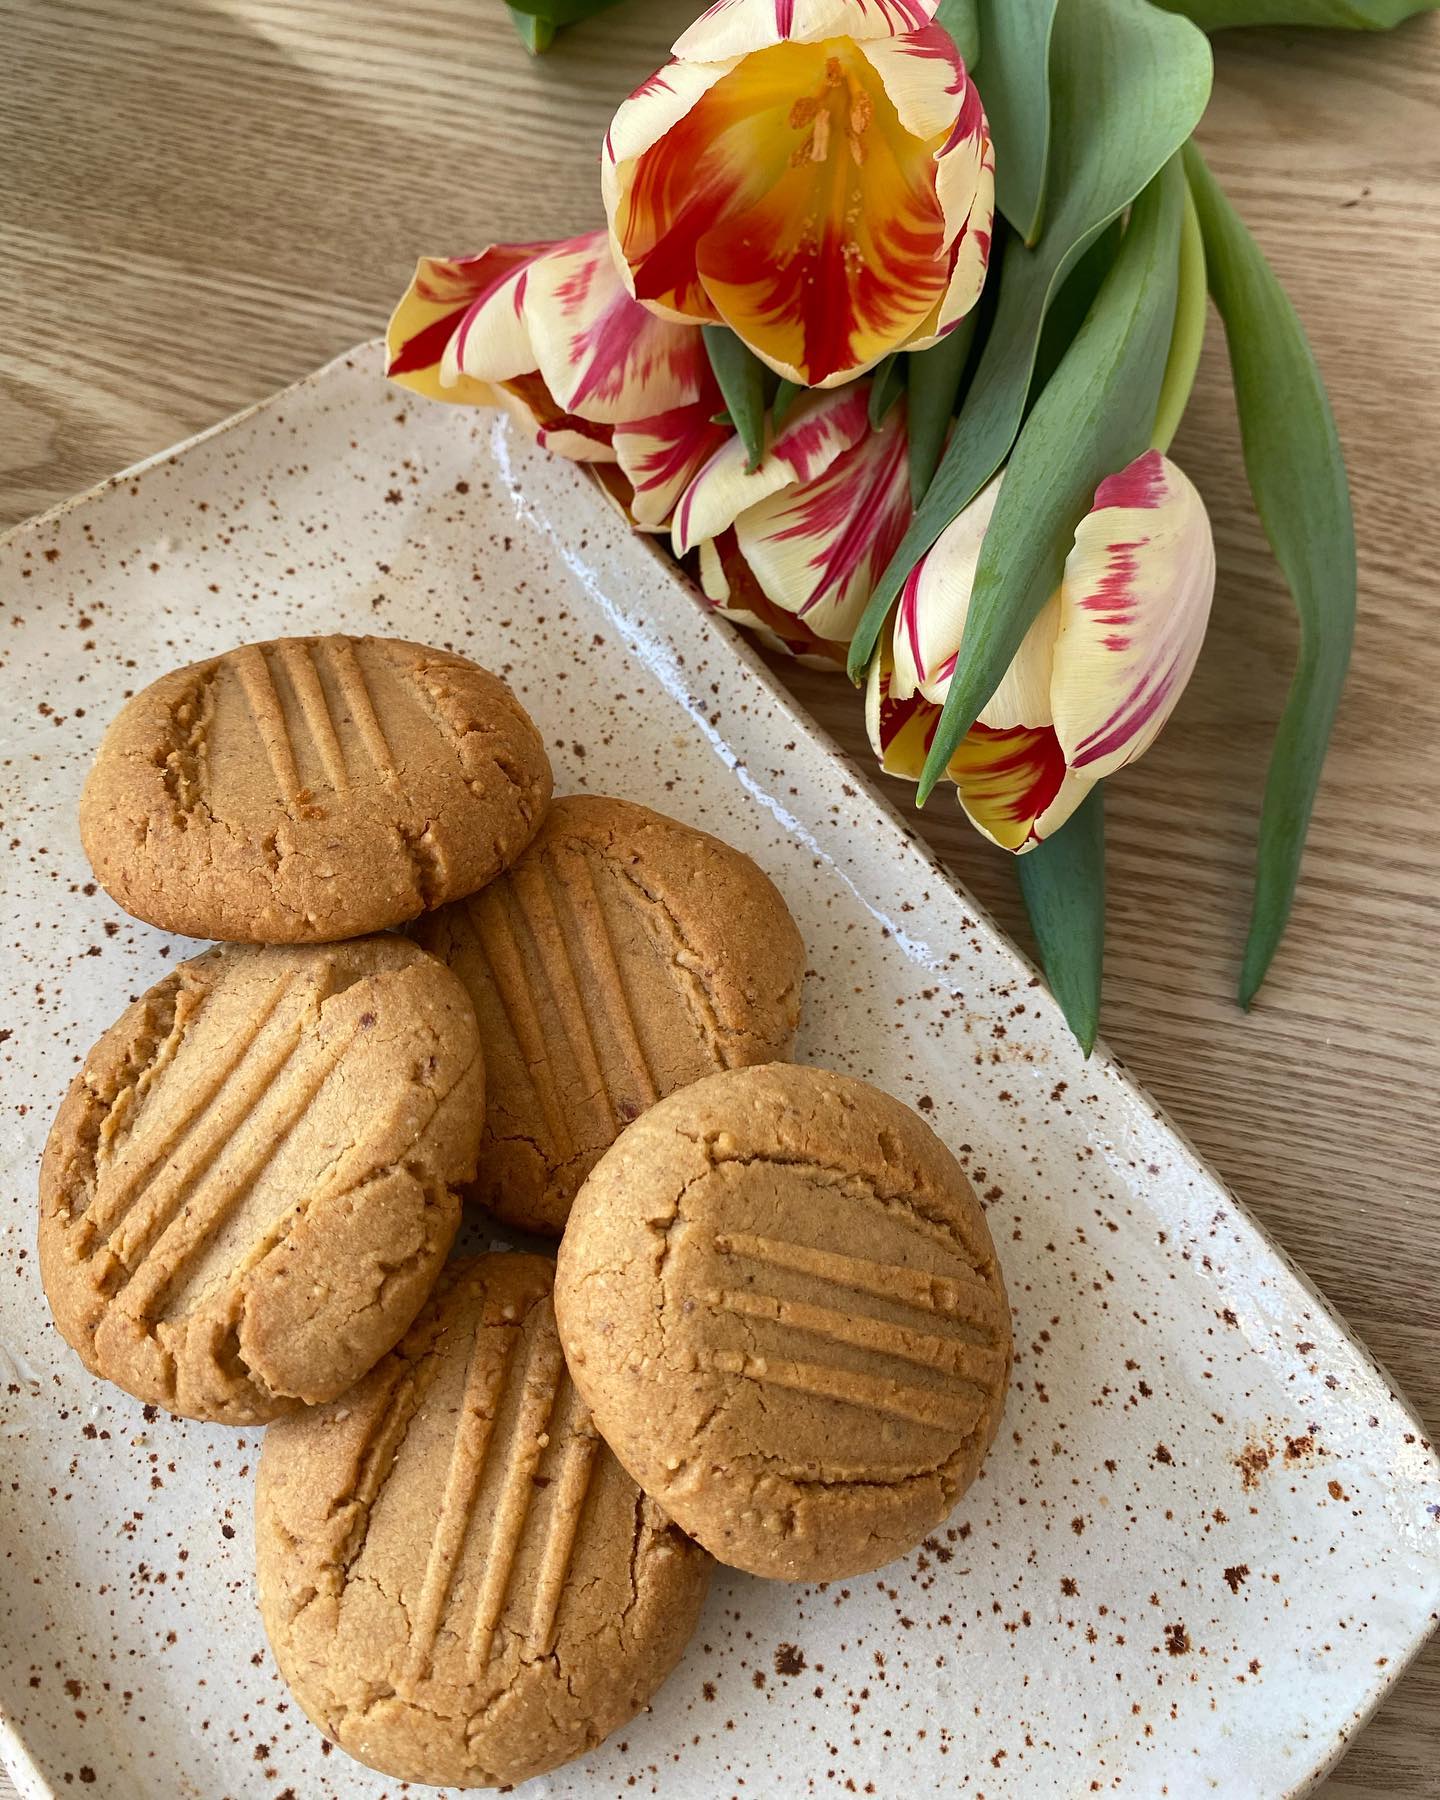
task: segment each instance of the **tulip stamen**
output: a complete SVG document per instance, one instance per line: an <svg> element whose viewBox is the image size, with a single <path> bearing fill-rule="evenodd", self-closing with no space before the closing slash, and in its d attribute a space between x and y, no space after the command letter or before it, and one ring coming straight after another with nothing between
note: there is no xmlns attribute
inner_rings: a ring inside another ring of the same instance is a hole
<svg viewBox="0 0 1440 1800"><path fill-rule="evenodd" d="M843 115L845 137L852 161L859 167L867 158L864 136L874 117L874 100L853 73L844 68L839 58L831 56L826 61L819 93L796 98L787 114L790 129L808 134L792 151L788 163L795 168L807 163L822 164L829 158L832 130L840 124ZM832 94L838 105L830 105Z"/></svg>
<svg viewBox="0 0 1440 1800"><path fill-rule="evenodd" d="M850 82L851 103L847 136L847 142L856 165L863 165L867 155L863 137L874 116L874 101L852 78Z"/></svg>

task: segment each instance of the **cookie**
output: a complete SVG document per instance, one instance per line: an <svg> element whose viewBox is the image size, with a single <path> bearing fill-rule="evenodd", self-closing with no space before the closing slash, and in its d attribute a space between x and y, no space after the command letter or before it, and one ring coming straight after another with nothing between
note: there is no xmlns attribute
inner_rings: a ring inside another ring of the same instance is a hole
<svg viewBox="0 0 1440 1800"><path fill-rule="evenodd" d="M552 788L548 759L533 723L501 680L459 656L399 640L329 636L248 645L170 673L130 700L107 731L81 798L81 838L99 881L120 905L151 924L187 935L247 942L331 942L391 927L482 886L520 853L540 823Z"/></svg>
<svg viewBox="0 0 1440 1800"><path fill-rule="evenodd" d="M403 1780L468 1788L517 1784L591 1748L646 1705L679 1658L697 1621L712 1563L637 1489L602 1443L564 1367L551 1304L552 1263L538 1256L502 1253L451 1263L433 1298L400 1345L341 1402L274 1424L265 1436L255 1501L260 1608L276 1659L300 1706L318 1727L358 1761Z"/></svg>
<svg viewBox="0 0 1440 1800"><path fill-rule="evenodd" d="M489 1107L474 1197L512 1225L553 1236L561 1233L575 1192L594 1163L625 1126L663 1095L717 1070L788 1056L798 1016L805 947L779 893L750 859L705 833L623 800L574 796L557 800L534 844L505 876L478 894L419 923L413 935L460 976L475 1005L488 1060Z"/></svg>
<svg viewBox="0 0 1440 1800"><path fill-rule="evenodd" d="M398 1340L428 1295L459 1224L458 1183L471 1177L484 1106L483 1066L474 1014L457 979L407 940L387 936L316 948L220 947L180 966L128 1008L92 1049L58 1111L42 1161L39 1245L42 1278L59 1328L89 1368L140 1398L187 1416L235 1424L260 1421L343 1392Z"/></svg>
<svg viewBox="0 0 1440 1800"><path fill-rule="evenodd" d="M983 1212L959 1164L919 1117L895 1099L849 1076L780 1064L717 1074L663 1100L620 1138L579 1191L559 1254L555 1309L572 1376L621 1463L678 1524L722 1561L763 1576L819 1581L862 1573L906 1551L940 1523L977 1474L1002 1414L1012 1353L1005 1288Z"/></svg>

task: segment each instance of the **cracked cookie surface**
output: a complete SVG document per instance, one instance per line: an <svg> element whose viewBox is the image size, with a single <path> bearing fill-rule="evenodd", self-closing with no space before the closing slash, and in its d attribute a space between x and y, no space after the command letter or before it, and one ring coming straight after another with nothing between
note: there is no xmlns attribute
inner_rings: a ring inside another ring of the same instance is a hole
<svg viewBox="0 0 1440 1800"><path fill-rule="evenodd" d="M676 1521L721 1561L766 1577L825 1581L873 1569L914 1546L943 1519L977 1474L1002 1414L1013 1348L1004 1284L982 1208L952 1154L910 1108L858 1079L812 1068L775 1064L716 1074L658 1103L600 1161L577 1196L557 1261L556 1314L573 1378L622 1464Z"/></svg>
<svg viewBox="0 0 1440 1800"><path fill-rule="evenodd" d="M458 980L410 942L386 936L308 948L221 946L180 966L128 1008L91 1050L58 1111L41 1166L39 1243L42 1279L59 1328L90 1369L142 1399L187 1416L239 1425L339 1395L393 1345L423 1304L459 1226L458 1184L472 1175L484 1108L484 1070L474 1013Z"/></svg>
<svg viewBox="0 0 1440 1800"><path fill-rule="evenodd" d="M557 798L535 842L509 871L482 891L417 923L413 936L461 976L476 1008L486 1048L490 1102L473 1196L513 1226L558 1237L578 1186L621 1130L662 1096L718 1070L785 1058L794 1042L804 970L804 945L777 889L748 857L703 832L630 802L596 795Z"/></svg>
<svg viewBox="0 0 1440 1800"><path fill-rule="evenodd" d="M512 862L540 826L552 787L548 757L533 723L503 681L458 655L403 640L328 635L247 645L163 676L129 701L106 732L81 798L81 838L100 883L125 909L159 927L193 936L262 943L326 942L390 928L478 888Z"/></svg>
<svg viewBox="0 0 1440 1800"><path fill-rule="evenodd" d="M628 1478L600 1439L564 1365L551 1302L552 1264L539 1256L503 1253L452 1262L423 1312L393 1352L339 1402L274 1424L266 1433L255 1500L260 1607L276 1660L305 1714L349 1755L402 1780L473 1788L517 1784L590 1749L647 1704L688 1643L707 1588L711 1563Z"/></svg>

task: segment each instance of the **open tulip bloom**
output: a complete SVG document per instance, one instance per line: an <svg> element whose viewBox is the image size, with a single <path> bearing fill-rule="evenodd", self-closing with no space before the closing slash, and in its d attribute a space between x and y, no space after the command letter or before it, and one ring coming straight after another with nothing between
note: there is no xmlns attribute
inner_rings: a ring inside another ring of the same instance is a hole
<svg viewBox="0 0 1440 1800"><path fill-rule="evenodd" d="M1281 939L1353 633L1356 575L1348 486L1326 394L1293 308L1190 140L1210 94L1210 47L1196 24L1338 22L1330 1L1205 0L716 0L674 44L670 60L620 104L598 153L605 226L556 243L496 244L473 255L421 259L386 337L389 376L434 399L502 408L547 450L586 465L637 528L666 532L712 608L784 650L865 681L868 732L883 769L919 784L919 802L943 779L982 835L1014 855L1047 974L1087 1048L1098 1018L1104 892L1100 786L1147 751L1175 708L1202 649L1216 577L1211 527L1198 492L1167 454L1196 376L1209 292L1227 328L1250 488L1301 615L1303 651L1276 739L1261 821L1256 896L1239 989L1248 1005ZM526 43L542 50L560 26L617 0L511 0ZM1346 23L1390 25L1423 0L1347 0Z"/></svg>
<svg viewBox="0 0 1440 1800"><path fill-rule="evenodd" d="M979 298L990 250L995 168L983 107L950 35L931 21L934 0L733 0L713 7L675 43L674 58L619 107L604 144L601 182L617 260L630 291L662 317L728 326L768 366L792 382L824 388L846 382L897 350L931 346L957 325Z"/></svg>

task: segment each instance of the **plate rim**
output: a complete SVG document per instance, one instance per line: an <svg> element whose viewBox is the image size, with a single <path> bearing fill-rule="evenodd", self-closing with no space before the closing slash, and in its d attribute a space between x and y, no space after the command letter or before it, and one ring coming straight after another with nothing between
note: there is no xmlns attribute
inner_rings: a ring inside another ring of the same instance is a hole
<svg viewBox="0 0 1440 1800"><path fill-rule="evenodd" d="M1439 1480L1440 1454L1414 1404L1363 1338L1136 1077L1101 1034L1086 1064L1109 1078L1173 1140L1192 1169L1220 1193L1258 1246L1321 1314L1383 1392L1382 1403L1414 1429L1418 1448ZM259 415L384 351L384 338L377 336L358 342L293 381L179 441L158 450L0 532L0 552L6 552L25 537L55 525L77 509L245 425ZM1432 1549L1434 1606L1428 1624L1365 1685L1349 1718L1301 1777L1274 1800L1301 1800L1325 1780L1440 1627L1440 1548ZM888 794L866 778L863 794L887 829L902 840L958 896L983 930L1023 977L1040 976L1043 1005L1059 1010L1036 965L906 819ZM778 678L741 630L715 614L710 621L725 654L754 676L794 730L804 735L831 763L848 770L849 755ZM19 1727L0 1701L0 1764L25 1800L57 1800L56 1792L31 1754ZM689 575L668 556L652 534L636 530L635 536L666 582L698 609L706 608L705 598ZM585 468L574 464L575 479L584 480Z"/></svg>

